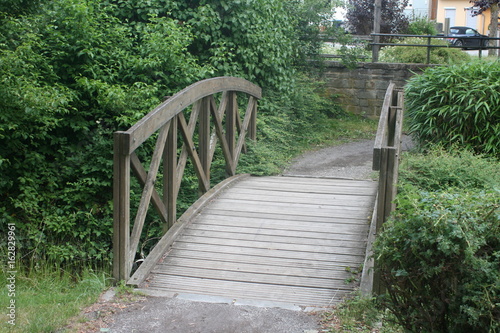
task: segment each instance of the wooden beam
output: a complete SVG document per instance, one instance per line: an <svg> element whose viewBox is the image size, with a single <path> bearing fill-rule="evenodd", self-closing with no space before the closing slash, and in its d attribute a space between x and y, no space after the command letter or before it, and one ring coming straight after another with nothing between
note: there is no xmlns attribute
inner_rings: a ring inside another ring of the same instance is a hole
<svg viewBox="0 0 500 333"><path fill-rule="evenodd" d="M116 281L127 280L130 273L129 267L131 267L128 254L129 244L130 214L130 156L124 148L129 139L129 134L122 132L114 132L114 172L113 185L113 276Z"/></svg>
<svg viewBox="0 0 500 333"><path fill-rule="evenodd" d="M198 142L199 140L198 148L200 161L206 180L210 183L210 171L211 161L210 144L211 134L210 117L211 101L210 97L206 97L201 100L199 117L198 134ZM199 178L199 192L200 196L204 194L206 188ZM210 184L207 185L210 187Z"/></svg>
<svg viewBox="0 0 500 333"><path fill-rule="evenodd" d="M243 92L259 99L263 96L261 88L244 79L233 77L219 77L200 81L184 89L171 97L149 113L126 132L129 134L129 140L124 145L124 150L130 153L138 147L154 133L166 123L188 106L205 97L228 90Z"/></svg>
<svg viewBox="0 0 500 333"><path fill-rule="evenodd" d="M130 261L133 263L142 232L152 194L153 193L157 175L164 149L170 126L170 123L166 123L161 129L157 140L156 145L150 165L145 184L137 212L131 236L130 250L129 251Z"/></svg>
<svg viewBox="0 0 500 333"><path fill-rule="evenodd" d="M235 175L234 159L235 153L234 154L235 147L235 133L236 119L238 111L237 99L236 92L232 91L228 93L228 99L226 115L225 123L226 127L225 135L227 144L229 151L230 156L230 160L233 161L233 165L229 164L226 159L226 174L230 176Z"/></svg>
<svg viewBox="0 0 500 333"><path fill-rule="evenodd" d="M190 130L182 113L178 115L180 129L186 146L187 147L187 151L193 163L195 171L202 186L202 191L206 192L210 189L210 184L209 179L206 178L204 170L195 146L191 136Z"/></svg>
<svg viewBox="0 0 500 333"><path fill-rule="evenodd" d="M250 99L245 113L245 117L243 122L244 123L240 125L240 130L237 144L236 146L234 155L233 160L235 167L237 166L242 149L245 147L245 141L250 122L251 122L253 113L255 100L254 99Z"/></svg>
<svg viewBox="0 0 500 333"><path fill-rule="evenodd" d="M147 179L147 173L134 151L131 155L131 163L132 169L141 186L144 187L146 183ZM152 194L152 201L155 208L160 216L161 221L166 224L168 220L167 214L167 210L166 206L163 202L162 199L155 189Z"/></svg>
<svg viewBox="0 0 500 333"><path fill-rule="evenodd" d="M164 153L164 182L163 186L164 196L164 202L167 207L167 224L163 229L164 233L176 223L176 205L179 185L177 183L177 138L178 134L177 125L177 115L171 121L170 129L167 140Z"/></svg>
<svg viewBox="0 0 500 333"><path fill-rule="evenodd" d="M187 145L185 141L182 146L182 147L177 166L177 177L176 182L177 186L176 191L178 193L181 183L187 161L189 155L188 151L189 147ZM201 101L199 101L194 104L192 108L188 126L189 134L191 137L193 136L198 119L201 106ZM177 116L177 122L179 125L179 116Z"/></svg>
<svg viewBox="0 0 500 333"><path fill-rule="evenodd" d="M221 116L220 112L216 111L212 107L211 112L212 110L212 116L214 119L215 127L215 131L217 135L218 139L219 138L222 149L223 154L225 158L226 164L226 169L228 168L232 170L236 168L233 164L233 160L231 152L228 143L224 134Z"/></svg>
<svg viewBox="0 0 500 333"><path fill-rule="evenodd" d="M389 109L392 104L393 94L394 89L395 85L393 82L390 82L385 95L383 104L379 120L377 132L374 145L373 160L373 164L372 169L375 171L379 171L381 166L381 150L383 146L387 145L389 129L388 130L389 122Z"/></svg>

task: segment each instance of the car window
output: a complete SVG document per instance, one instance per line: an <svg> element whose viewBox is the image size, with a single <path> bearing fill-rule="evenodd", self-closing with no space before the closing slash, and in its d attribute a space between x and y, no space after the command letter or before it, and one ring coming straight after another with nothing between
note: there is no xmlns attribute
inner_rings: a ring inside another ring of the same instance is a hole
<svg viewBox="0 0 500 333"><path fill-rule="evenodd" d="M455 34L459 33L459 29L450 29L450 33Z"/></svg>
<svg viewBox="0 0 500 333"><path fill-rule="evenodd" d="M471 29L467 29L466 31L466 35L471 35L471 36L475 35L475 30Z"/></svg>

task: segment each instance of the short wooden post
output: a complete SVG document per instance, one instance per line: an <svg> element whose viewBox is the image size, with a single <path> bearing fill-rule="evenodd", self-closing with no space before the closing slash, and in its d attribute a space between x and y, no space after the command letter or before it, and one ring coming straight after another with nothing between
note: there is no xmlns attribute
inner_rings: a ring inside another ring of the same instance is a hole
<svg viewBox="0 0 500 333"><path fill-rule="evenodd" d="M128 149L129 135L124 132L114 132L114 160L113 197L113 276L116 281L125 280L129 278L131 263L128 255L130 234L130 156Z"/></svg>

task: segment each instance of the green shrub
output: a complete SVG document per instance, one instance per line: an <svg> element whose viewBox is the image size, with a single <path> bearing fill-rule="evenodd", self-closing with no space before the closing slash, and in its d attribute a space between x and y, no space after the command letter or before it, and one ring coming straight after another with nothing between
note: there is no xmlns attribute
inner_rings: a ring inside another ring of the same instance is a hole
<svg viewBox="0 0 500 333"><path fill-rule="evenodd" d="M423 146L430 144L440 144L446 147L458 145L472 149L476 152L500 156L500 67L498 62L484 62L478 61L470 63L445 67L428 68L423 74L412 77L407 84L405 89L406 113L409 129L417 141Z"/></svg>
<svg viewBox="0 0 500 333"><path fill-rule="evenodd" d="M401 46L388 46L381 49L380 54L380 61L384 62L401 63L427 63L427 47ZM432 45L441 45L445 47L433 47L431 50L429 63L434 64L455 64L470 60L470 56L466 53L456 48L446 48L449 44L443 40L434 38L430 41ZM398 44L410 44L427 45L428 41L427 38L409 37L396 42Z"/></svg>
<svg viewBox="0 0 500 333"><path fill-rule="evenodd" d="M221 75L233 75L250 79L261 86L268 99L259 103L260 136L274 136L277 142L284 139L283 152L292 145L294 130L304 128L300 136L306 139L305 128L313 128L312 123L324 119L323 110L331 110L329 101L302 98L300 80L295 77L297 26L299 19L283 8L286 4L279 0L205 1L129 0L64 0L42 1L9 0L0 6L0 175L0 244L5 244L7 223L16 223L19 257L24 263L46 259L81 266L82 261L109 260L112 234L112 175L113 131L127 129L168 96L201 79ZM194 170L187 169L179 197L179 211L189 205L197 194ZM148 240L157 237L160 229L158 219L153 215L144 232ZM137 152L146 166L150 146L149 140ZM136 183L132 182L132 204L137 202L141 192ZM307 104L308 99L321 106Z"/></svg>
<svg viewBox="0 0 500 333"><path fill-rule="evenodd" d="M438 31L437 31L435 22L431 21L426 17L416 17L410 21L409 25L407 29L404 33L406 34L415 35L437 35Z"/></svg>
<svg viewBox="0 0 500 333"><path fill-rule="evenodd" d="M500 169L498 163L491 159L481 157L467 150L460 150L456 149L448 151L442 148L434 147L425 154L405 154L399 169L399 181L402 183L410 183L425 191L436 191L451 187L460 188L464 190L470 190L474 189L481 190L488 190L500 188Z"/></svg>
<svg viewBox="0 0 500 333"><path fill-rule="evenodd" d="M500 198L498 190L474 193L452 190L433 193L419 191L415 188L409 187L405 194L398 199L398 212L386 225L384 231L376 241L375 254L384 284L390 301L386 303L402 325L413 332L494 332L500 330L500 237Z"/></svg>
<svg viewBox="0 0 500 333"><path fill-rule="evenodd" d="M489 161L467 152L451 154L438 149L429 155L406 156L401 168L399 192L396 200L397 209L385 225L374 246L374 254L382 280L387 289L386 294L380 297L381 302L393 312L402 326L413 332L498 332L500 328L500 170L498 161Z"/></svg>

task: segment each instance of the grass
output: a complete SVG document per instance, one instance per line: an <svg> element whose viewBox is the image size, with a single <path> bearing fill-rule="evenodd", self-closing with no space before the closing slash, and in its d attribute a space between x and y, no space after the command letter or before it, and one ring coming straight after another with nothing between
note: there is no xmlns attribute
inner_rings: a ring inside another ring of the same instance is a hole
<svg viewBox="0 0 500 333"><path fill-rule="evenodd" d="M329 119L328 124L328 130L324 134L322 146L336 145L357 140L370 139L374 139L377 130L378 120L363 117L355 115L351 115L340 119Z"/></svg>
<svg viewBox="0 0 500 333"><path fill-rule="evenodd" d="M374 298L364 298L356 294L353 298L348 299L334 307L331 311L327 311L322 314L322 318L323 332L334 333L345 333L349 332L370 333L376 332L381 333L403 333L404 331L400 326L396 324L391 313L378 307Z"/></svg>
<svg viewBox="0 0 500 333"><path fill-rule="evenodd" d="M106 273L97 273L87 269L78 275L57 267L47 265L41 268L33 269L28 273L19 268L15 280L15 297L10 297L7 288L3 287L0 296L0 304L2 304L2 318L7 315L5 305L10 303L11 299L15 300L15 326L10 324L3 320L0 325L0 332L20 332L24 333L37 332L54 332L66 325L69 319L79 314L82 308L95 302L100 294L108 285L109 277ZM7 276L4 271L0 278L0 284L3 286L7 285Z"/></svg>

